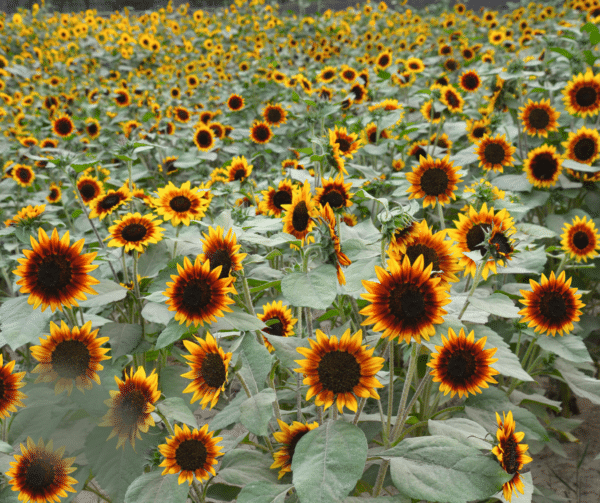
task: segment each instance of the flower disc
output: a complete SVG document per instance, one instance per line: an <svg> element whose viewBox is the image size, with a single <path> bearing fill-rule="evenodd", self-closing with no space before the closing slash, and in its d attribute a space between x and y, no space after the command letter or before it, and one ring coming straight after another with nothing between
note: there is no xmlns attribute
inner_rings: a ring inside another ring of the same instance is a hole
<svg viewBox="0 0 600 503"><path fill-rule="evenodd" d="M456 184L462 180L458 174L459 167L452 165L447 155L444 159L436 159L435 162L430 155L426 158L421 155L419 166L415 167L412 173L406 173L406 179L411 183L411 187L406 192L410 192L409 199L419 198L424 197L423 204L424 207L430 206L435 207L436 202L442 205L449 203L451 198L456 199L454 192L457 188Z"/></svg>
<svg viewBox="0 0 600 503"><path fill-rule="evenodd" d="M139 213L129 213L121 219L115 221L113 225L109 228L110 235L106 239L112 238L107 245L110 247L124 247L124 251L136 250L142 254L144 251L144 247L151 243L157 243L162 240L164 229L160 227L153 221L156 217L151 214L143 216Z"/></svg>

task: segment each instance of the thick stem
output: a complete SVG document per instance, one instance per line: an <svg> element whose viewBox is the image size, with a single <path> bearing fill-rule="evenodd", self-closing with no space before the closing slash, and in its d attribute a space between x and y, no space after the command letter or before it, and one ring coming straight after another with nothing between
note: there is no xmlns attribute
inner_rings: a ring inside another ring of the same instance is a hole
<svg viewBox="0 0 600 503"><path fill-rule="evenodd" d="M390 344L389 351L389 383L388 396L387 419L385 429L386 435L388 439L390 438L391 424L391 420L393 408L393 392L394 384L393 384L395 375L394 368L394 360L395 346L392 344Z"/></svg>
<svg viewBox="0 0 600 503"><path fill-rule="evenodd" d="M301 422L302 418L302 410L301 412L302 404L301 385L301 383L302 385L300 373L295 376L297 377L296 394L297 416L297 421ZM321 419L320 424L323 423Z"/></svg>
<svg viewBox="0 0 600 503"><path fill-rule="evenodd" d="M459 321L461 319L465 312L470 302L469 300L472 295L481 279L483 270L487 262L488 255L486 254L478 265L476 271L475 277L472 285L467 296L465 303L458 317Z"/></svg>
<svg viewBox="0 0 600 503"><path fill-rule="evenodd" d="M175 241L174 244L173 253L172 257L173 259L177 256L176 254L178 245L178 241ZM177 227L176 232L175 238L179 238L178 237L181 230L182 226L181 225Z"/></svg>
<svg viewBox="0 0 600 503"><path fill-rule="evenodd" d="M390 460L384 460L380 467L374 487L373 492L373 496L378 497L382 489L386 473L388 468L390 464Z"/></svg>
<svg viewBox="0 0 600 503"><path fill-rule="evenodd" d="M438 216L440 223L440 228L441 230L445 230L445 222L443 212L443 208L440 202L438 201L436 205L437 206L437 210Z"/></svg>
<svg viewBox="0 0 600 503"><path fill-rule="evenodd" d="M361 414L368 398L362 397L361 398L358 405L358 409L355 415L353 422L354 425L357 425Z"/></svg>
<svg viewBox="0 0 600 503"><path fill-rule="evenodd" d="M406 403L409 391L416 367L417 359L421 344L413 344L409 365L404 385L400 404L398 409L396 423L391 433L391 437L388 441L394 441L398 436L400 434L407 416L407 410Z"/></svg>

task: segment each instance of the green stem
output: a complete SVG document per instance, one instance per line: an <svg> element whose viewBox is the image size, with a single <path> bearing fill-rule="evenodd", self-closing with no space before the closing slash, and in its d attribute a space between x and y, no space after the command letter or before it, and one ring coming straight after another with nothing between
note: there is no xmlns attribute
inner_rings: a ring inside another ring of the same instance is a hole
<svg viewBox="0 0 600 503"><path fill-rule="evenodd" d="M441 203L438 201L436 205L437 206L437 210L438 216L440 223L440 228L441 230L445 230L445 222L443 213L443 209Z"/></svg>
<svg viewBox="0 0 600 503"><path fill-rule="evenodd" d="M386 473L390 463L390 460L384 460L380 467L374 487L373 492L373 496L378 497L382 489Z"/></svg>
<svg viewBox="0 0 600 503"><path fill-rule="evenodd" d="M125 255L126 255L125 249L123 246L122 251L122 264L123 276L123 280L126 285L129 283L129 278L127 270ZM133 323L133 319L131 322Z"/></svg>
<svg viewBox="0 0 600 503"><path fill-rule="evenodd" d="M301 412L302 405L301 386L302 384L301 379L302 381L300 374L296 374L297 379L296 394L297 416L297 421L301 422L302 418L302 410ZM322 424L322 417L319 423L320 424Z"/></svg>
<svg viewBox="0 0 600 503"><path fill-rule="evenodd" d="M568 256L567 258L567 253L565 252L562 257L556 272L555 273L555 277L558 277L563 270L567 262Z"/></svg>
<svg viewBox="0 0 600 503"><path fill-rule="evenodd" d="M178 241L175 241L174 244L173 253L172 257L173 259L177 256L176 254L178 245ZM179 225L176 230L176 233L175 238L178 238L182 225Z"/></svg>
<svg viewBox="0 0 600 503"><path fill-rule="evenodd" d="M362 397L361 398L358 405L358 409L355 415L353 422L354 425L357 425L361 414L368 398Z"/></svg>
<svg viewBox="0 0 600 503"><path fill-rule="evenodd" d="M391 424L391 420L393 409L393 383L395 375L394 374L394 358L395 348L392 342L389 347L389 383L388 396L387 419L385 429L386 435L388 439L390 438Z"/></svg>
<svg viewBox="0 0 600 503"><path fill-rule="evenodd" d="M84 485L83 489L84 491L88 491L93 493L97 496L103 500L108 502L111 503L110 499L106 497L96 489L91 486L91 482L86 482Z"/></svg>
<svg viewBox="0 0 600 503"><path fill-rule="evenodd" d="M482 261L478 264L474 280L464 305L458 317L459 321L461 319L465 312L470 302L469 300L478 285L481 279L483 271L488 259L488 253L482 259Z"/></svg>
<svg viewBox="0 0 600 503"><path fill-rule="evenodd" d="M416 367L417 361L417 354L418 356L421 344L413 344L409 365L404 385L400 404L398 409L396 423L392 431L390 441L393 442L400 434L404 425L404 423L408 414L408 408L406 407L406 403L409 391ZM417 399L413 396L415 400Z"/></svg>

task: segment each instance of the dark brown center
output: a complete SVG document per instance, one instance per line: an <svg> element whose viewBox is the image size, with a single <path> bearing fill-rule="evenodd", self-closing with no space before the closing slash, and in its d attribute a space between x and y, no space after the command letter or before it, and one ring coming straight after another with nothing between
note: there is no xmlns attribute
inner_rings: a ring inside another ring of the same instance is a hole
<svg viewBox="0 0 600 503"><path fill-rule="evenodd" d="M186 439L179 444L175 453L175 460L183 472L185 470L194 472L199 469L203 469L207 459L207 451L205 446L199 439Z"/></svg>
<svg viewBox="0 0 600 503"><path fill-rule="evenodd" d="M389 296L389 309L391 314L400 320L418 321L425 313L426 306L424 297L417 287L409 284L400 284L392 289Z"/></svg>
<svg viewBox="0 0 600 503"><path fill-rule="evenodd" d="M596 103L598 96L595 87L585 86L578 90L575 94L575 100L578 106L583 107L588 107Z"/></svg>
<svg viewBox="0 0 600 503"><path fill-rule="evenodd" d="M558 321L564 318L567 312L567 306L565 300L561 294L557 292L550 291L543 294L539 302L539 308L540 312L547 320Z"/></svg>
<svg viewBox="0 0 600 503"><path fill-rule="evenodd" d="M295 207L293 211L292 218L292 224L294 228L297 232L302 232L306 230L310 219L305 201L300 201Z"/></svg>
<svg viewBox="0 0 600 503"><path fill-rule="evenodd" d="M208 386L219 389L222 387L226 380L226 370L225 365L219 353L208 353L202 361L200 372L202 377Z"/></svg>
<svg viewBox="0 0 600 503"><path fill-rule="evenodd" d="M325 390L329 390L336 394L341 393L352 392L355 386L359 384L361 373L361 368L355 357L351 354L345 351L336 350L328 352L323 356L318 365L317 371L319 377L319 381Z"/></svg>
<svg viewBox="0 0 600 503"><path fill-rule="evenodd" d="M74 379L79 376L84 376L88 368L91 357L90 352L86 345L82 341L76 340L64 340L59 343L53 351L51 357L52 369L58 373L61 378Z"/></svg>
<svg viewBox="0 0 600 503"><path fill-rule="evenodd" d="M589 237L587 233L583 231L577 231L573 236L572 241L574 246L580 250L583 250L588 247L590 241Z"/></svg>
<svg viewBox="0 0 600 503"><path fill-rule="evenodd" d="M125 241L132 242L137 242L141 240L147 235L148 229L143 224L139 223L132 223L127 225L123 228L121 232L121 236Z"/></svg>
<svg viewBox="0 0 600 503"><path fill-rule="evenodd" d="M71 262L61 255L54 254L43 258L38 267L37 274L37 285L43 290L48 293L55 294L63 289L71 283L72 275L72 271Z"/></svg>
<svg viewBox="0 0 600 503"><path fill-rule="evenodd" d="M558 169L558 165L554 156L550 153L545 152L535 155L531 162L531 167L534 177L538 180L543 181L552 180Z"/></svg>
<svg viewBox="0 0 600 503"><path fill-rule="evenodd" d="M449 183L449 178L445 170L438 168L433 168L425 171L421 177L420 185L422 190L424 191L427 196L438 196L443 194L447 191Z"/></svg>

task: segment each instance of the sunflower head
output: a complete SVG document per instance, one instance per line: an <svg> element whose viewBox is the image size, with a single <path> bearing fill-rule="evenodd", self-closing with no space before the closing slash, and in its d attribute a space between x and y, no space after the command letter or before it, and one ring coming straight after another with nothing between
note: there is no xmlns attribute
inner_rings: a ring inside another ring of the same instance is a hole
<svg viewBox="0 0 600 503"><path fill-rule="evenodd" d="M566 223L563 229L561 244L564 251L579 262L582 260L585 262L596 257L600 248L600 235L597 230L593 220L588 220L586 215L582 219L577 215L571 224Z"/></svg>
<svg viewBox="0 0 600 503"><path fill-rule="evenodd" d="M317 421L309 424L305 424L295 421L290 426L279 419L277 419L281 431L273 434L275 440L282 444L282 448L273 454L274 462L269 468L280 468L278 475L279 480L287 473L291 472L292 461L296 445L305 434L319 426Z"/></svg>

